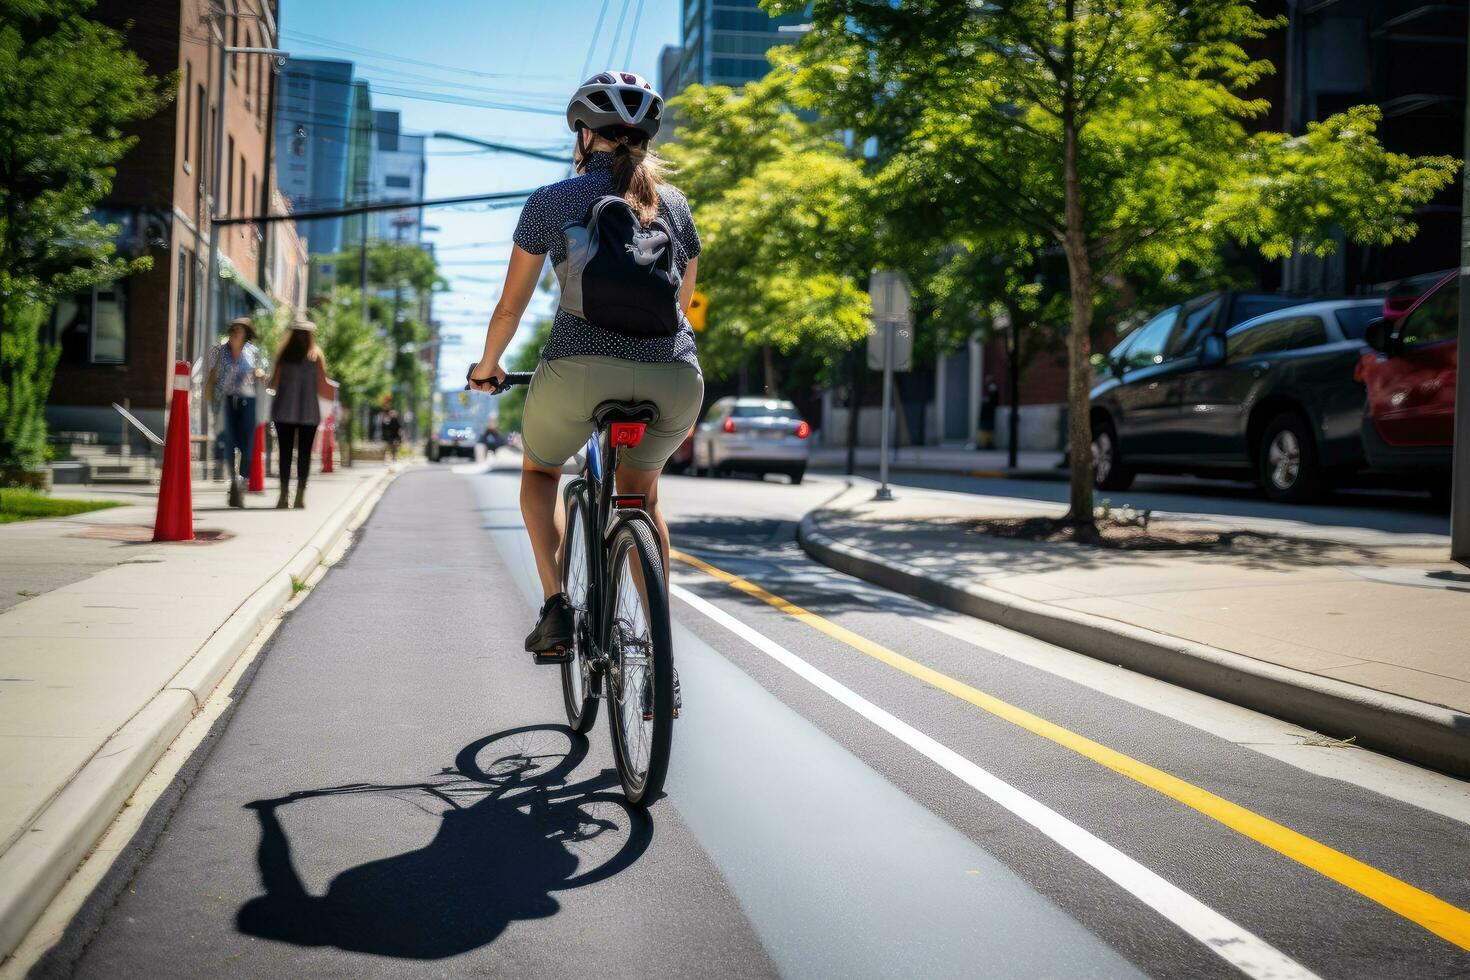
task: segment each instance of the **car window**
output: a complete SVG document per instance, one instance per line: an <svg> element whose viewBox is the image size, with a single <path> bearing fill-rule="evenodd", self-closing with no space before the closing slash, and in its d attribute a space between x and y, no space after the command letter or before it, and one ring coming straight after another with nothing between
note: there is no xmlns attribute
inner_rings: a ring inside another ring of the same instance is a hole
<svg viewBox="0 0 1470 980"><path fill-rule="evenodd" d="M1301 304L1301 300L1292 298L1263 295L1236 296L1233 322L1227 326L1233 326L1273 311Z"/></svg>
<svg viewBox="0 0 1470 980"><path fill-rule="evenodd" d="M1345 337L1349 339L1360 340L1365 338L1368 325L1383 316L1382 304L1376 304L1341 308L1335 311L1337 321Z"/></svg>
<svg viewBox="0 0 1470 980"><path fill-rule="evenodd" d="M1120 360L1125 369L1137 369L1160 363L1163 359L1163 351L1179 312L1179 307L1173 307L1160 314L1139 328L1123 345L1119 345L1123 350Z"/></svg>
<svg viewBox="0 0 1470 980"><path fill-rule="evenodd" d="M1169 340L1164 353L1165 359L1172 359L1193 351L1198 345L1202 333L1211 328L1221 305L1222 300L1218 297L1209 303L1186 313L1180 319L1179 325Z"/></svg>
<svg viewBox="0 0 1470 980"><path fill-rule="evenodd" d="M769 401L771 402L736 404L732 416L744 418L783 417L797 417L798 413L793 403L786 401Z"/></svg>
<svg viewBox="0 0 1470 980"><path fill-rule="evenodd" d="M1319 316L1296 316L1267 321L1230 334L1227 338L1227 359L1233 360L1248 357L1321 345L1328 342L1325 325Z"/></svg>
<svg viewBox="0 0 1470 980"><path fill-rule="evenodd" d="M710 407L705 417L705 421L712 423L719 421L722 417L724 406L718 402Z"/></svg>
<svg viewBox="0 0 1470 980"><path fill-rule="evenodd" d="M1459 278L1456 277L1427 297L1399 322L1396 330L1405 346L1430 343L1458 337L1459 323Z"/></svg>

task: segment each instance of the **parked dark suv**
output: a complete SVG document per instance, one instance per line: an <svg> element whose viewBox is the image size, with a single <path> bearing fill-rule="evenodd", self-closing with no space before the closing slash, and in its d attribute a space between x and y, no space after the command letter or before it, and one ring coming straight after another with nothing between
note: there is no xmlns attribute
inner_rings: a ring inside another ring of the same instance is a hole
<svg viewBox="0 0 1470 980"><path fill-rule="evenodd" d="M1279 308L1224 330L1209 324L1220 311L1198 301L1168 310L1129 335L1109 354L1104 368L1111 376L1092 390L1092 414L1095 486L1103 490L1127 489L1138 471L1255 478L1271 498L1303 501L1318 492L1331 471L1356 469L1363 462L1360 428L1364 391L1354 374L1368 324L1381 315L1382 300L1338 300L1307 303L1283 297L1260 297L1277 301Z"/></svg>

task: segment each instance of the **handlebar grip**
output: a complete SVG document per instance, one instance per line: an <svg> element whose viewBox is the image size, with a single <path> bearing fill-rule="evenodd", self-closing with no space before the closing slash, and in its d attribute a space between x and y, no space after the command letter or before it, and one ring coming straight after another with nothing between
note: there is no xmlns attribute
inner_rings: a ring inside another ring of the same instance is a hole
<svg viewBox="0 0 1470 980"><path fill-rule="evenodd" d="M533 372L508 372L503 380L499 383L491 394L500 394L517 385L529 384L533 376ZM472 363L466 373L466 379L465 390L470 390L470 383L487 383L489 379L476 379L472 377L472 373L477 365Z"/></svg>

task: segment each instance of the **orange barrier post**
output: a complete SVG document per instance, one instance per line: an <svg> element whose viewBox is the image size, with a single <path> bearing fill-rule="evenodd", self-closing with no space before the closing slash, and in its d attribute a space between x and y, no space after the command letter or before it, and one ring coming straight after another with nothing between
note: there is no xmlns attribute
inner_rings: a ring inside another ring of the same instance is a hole
<svg viewBox="0 0 1470 980"><path fill-rule="evenodd" d="M256 427L254 436L252 458L250 467L248 487L248 492L264 492L265 486L264 448L266 439L266 427L264 423L260 423Z"/></svg>
<svg viewBox="0 0 1470 980"><path fill-rule="evenodd" d="M335 433L336 413L334 409L327 417L324 424L321 445L322 473L330 473L334 472L333 459L335 452Z"/></svg>
<svg viewBox="0 0 1470 980"><path fill-rule="evenodd" d="M174 382L164 451L163 468L155 520L154 541L194 541L192 515L189 400L190 386L190 367L187 361L177 361L175 367Z"/></svg>

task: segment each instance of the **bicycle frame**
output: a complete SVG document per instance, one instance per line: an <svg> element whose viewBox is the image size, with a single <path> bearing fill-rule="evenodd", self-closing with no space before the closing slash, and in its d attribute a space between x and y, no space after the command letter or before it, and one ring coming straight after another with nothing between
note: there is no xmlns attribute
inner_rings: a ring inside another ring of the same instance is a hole
<svg viewBox="0 0 1470 980"><path fill-rule="evenodd" d="M642 495L637 495L639 506L614 506L616 473L619 456L618 447L612 446L608 428L601 428L594 432L584 447L582 472L563 491L564 513L570 513L571 500L580 493L586 502L585 544L589 558L587 610L593 621L589 626L588 674L583 676L585 692L597 698L606 698L602 682L608 672L609 660L608 651L613 623L611 570L609 564L611 540L623 523L639 520L646 522L657 538L657 529L648 513L641 505ZM572 547L570 536L563 543L563 549Z"/></svg>

